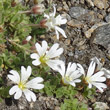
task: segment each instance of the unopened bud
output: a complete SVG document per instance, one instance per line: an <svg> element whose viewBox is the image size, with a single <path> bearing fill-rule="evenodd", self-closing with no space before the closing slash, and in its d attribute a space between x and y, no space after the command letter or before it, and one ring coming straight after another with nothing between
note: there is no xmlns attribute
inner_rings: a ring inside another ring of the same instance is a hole
<svg viewBox="0 0 110 110"><path fill-rule="evenodd" d="M22 43L24 45L28 43L28 41L27 40L23 40Z"/></svg>
<svg viewBox="0 0 110 110"><path fill-rule="evenodd" d="M33 50L36 50L35 46L33 46L29 49Z"/></svg>
<svg viewBox="0 0 110 110"><path fill-rule="evenodd" d="M22 42L23 45L27 44L31 39L33 37L30 36L26 36L28 37L24 40Z"/></svg>
<svg viewBox="0 0 110 110"><path fill-rule="evenodd" d="M44 19L40 21L40 27L44 28L48 27L46 25L47 20L45 19Z"/></svg>
<svg viewBox="0 0 110 110"><path fill-rule="evenodd" d="M11 4L12 7L15 7L17 3L14 1L12 1Z"/></svg>
<svg viewBox="0 0 110 110"><path fill-rule="evenodd" d="M39 4L34 6L33 6L31 10L32 13L35 14L42 14L44 12L45 8L43 4Z"/></svg>
<svg viewBox="0 0 110 110"><path fill-rule="evenodd" d="M12 0L11 5L13 7L15 7L17 4L22 2L24 0Z"/></svg>

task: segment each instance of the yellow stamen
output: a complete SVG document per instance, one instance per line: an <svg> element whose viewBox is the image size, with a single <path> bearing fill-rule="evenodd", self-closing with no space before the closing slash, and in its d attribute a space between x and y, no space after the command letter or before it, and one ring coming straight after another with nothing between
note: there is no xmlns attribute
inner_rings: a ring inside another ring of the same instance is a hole
<svg viewBox="0 0 110 110"><path fill-rule="evenodd" d="M18 84L18 87L23 90L24 88L25 90L25 84L21 82Z"/></svg>
<svg viewBox="0 0 110 110"><path fill-rule="evenodd" d="M85 77L84 79L84 83L88 85L88 82L89 84L91 82L91 78L89 77Z"/></svg>
<svg viewBox="0 0 110 110"><path fill-rule="evenodd" d="M68 77L70 76L65 76L65 80L69 82L72 81L72 78Z"/></svg>
<svg viewBox="0 0 110 110"><path fill-rule="evenodd" d="M43 64L44 64L50 59L44 56L41 56L40 58L40 62Z"/></svg>
<svg viewBox="0 0 110 110"><path fill-rule="evenodd" d="M64 76L66 77L62 78L62 81L63 85L68 85L69 83L68 82L72 81L72 78L68 76Z"/></svg>

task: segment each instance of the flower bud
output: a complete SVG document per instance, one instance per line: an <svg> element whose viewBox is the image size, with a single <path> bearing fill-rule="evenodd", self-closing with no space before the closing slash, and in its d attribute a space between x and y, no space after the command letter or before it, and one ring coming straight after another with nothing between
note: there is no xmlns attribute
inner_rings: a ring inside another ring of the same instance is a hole
<svg viewBox="0 0 110 110"><path fill-rule="evenodd" d="M31 48L31 50L35 50L36 53L36 47L35 46L31 46L30 50Z"/></svg>
<svg viewBox="0 0 110 110"><path fill-rule="evenodd" d="M35 14L42 14L44 12L45 8L43 4L39 4L34 6L33 6L31 10L32 13Z"/></svg>
<svg viewBox="0 0 110 110"><path fill-rule="evenodd" d="M23 40L22 43L24 45L28 43L28 41L27 40Z"/></svg>
<svg viewBox="0 0 110 110"><path fill-rule="evenodd" d="M12 1L11 4L12 7L15 7L16 6L16 2L14 1Z"/></svg>
<svg viewBox="0 0 110 110"><path fill-rule="evenodd" d="M44 28L48 27L46 25L47 20L45 19L44 19L40 21L40 27Z"/></svg>
<svg viewBox="0 0 110 110"><path fill-rule="evenodd" d="M25 45L26 44L31 40L32 36L27 36L25 40L22 41L22 44Z"/></svg>

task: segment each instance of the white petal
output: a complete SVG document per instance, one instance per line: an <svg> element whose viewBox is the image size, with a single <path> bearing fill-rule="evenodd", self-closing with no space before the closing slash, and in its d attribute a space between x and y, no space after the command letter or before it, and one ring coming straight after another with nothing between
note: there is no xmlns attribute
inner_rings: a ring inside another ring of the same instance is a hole
<svg viewBox="0 0 110 110"><path fill-rule="evenodd" d="M42 82L43 82L43 78L39 77L37 77L33 79L26 83L26 86L27 88L40 89L44 88L44 85L42 84L38 84Z"/></svg>
<svg viewBox="0 0 110 110"><path fill-rule="evenodd" d="M39 59L39 55L36 53L34 53L29 56L33 59Z"/></svg>
<svg viewBox="0 0 110 110"><path fill-rule="evenodd" d="M81 75L77 69L75 72L74 70L73 74L72 72L70 76L73 80L79 78L82 74Z"/></svg>
<svg viewBox="0 0 110 110"><path fill-rule="evenodd" d="M15 93L14 98L15 99L19 99L22 95L22 90L20 89Z"/></svg>
<svg viewBox="0 0 110 110"><path fill-rule="evenodd" d="M77 85L74 83L78 83L82 81L79 79L75 79L77 80L74 80L68 83L75 87Z"/></svg>
<svg viewBox="0 0 110 110"><path fill-rule="evenodd" d="M63 52L63 48L60 48L55 51L54 50L55 53L49 57L52 58L59 57Z"/></svg>
<svg viewBox="0 0 110 110"><path fill-rule="evenodd" d="M13 86L9 91L9 94L12 95L19 90L19 89L18 85Z"/></svg>
<svg viewBox="0 0 110 110"><path fill-rule="evenodd" d="M62 61L60 60L49 60L45 63L54 70L56 70L56 66L62 64Z"/></svg>
<svg viewBox="0 0 110 110"><path fill-rule="evenodd" d="M65 33L64 30L57 26L55 26L55 30L59 31L66 39L67 37Z"/></svg>
<svg viewBox="0 0 110 110"><path fill-rule="evenodd" d="M95 87L96 85L96 89L97 87L102 93L103 91L102 87L103 88L107 88L107 86L103 83L92 83Z"/></svg>
<svg viewBox="0 0 110 110"><path fill-rule="evenodd" d="M94 57L90 60L93 61L98 64L100 63L99 59L96 57Z"/></svg>
<svg viewBox="0 0 110 110"><path fill-rule="evenodd" d="M97 69L96 67L97 70L101 70L101 69L103 65L99 60L97 57L95 57L90 60L94 61L97 65Z"/></svg>
<svg viewBox="0 0 110 110"><path fill-rule="evenodd" d="M92 78L91 80L95 82L97 81L98 82L102 82L106 81L106 78L104 77L100 77L96 78Z"/></svg>
<svg viewBox="0 0 110 110"><path fill-rule="evenodd" d="M91 62L88 69L87 76L90 77L94 72L96 64L95 62L91 61Z"/></svg>
<svg viewBox="0 0 110 110"><path fill-rule="evenodd" d="M41 63L39 60L39 59L32 61L32 64L36 66L40 65Z"/></svg>
<svg viewBox="0 0 110 110"><path fill-rule="evenodd" d="M55 70L59 72L63 78L65 74L65 65L63 61L62 64L58 65L57 65Z"/></svg>
<svg viewBox="0 0 110 110"><path fill-rule="evenodd" d="M75 83L78 83L82 81L79 79L74 80Z"/></svg>
<svg viewBox="0 0 110 110"><path fill-rule="evenodd" d="M46 56L50 57L49 58L53 56L55 53L55 52L59 46L59 44L57 43L55 43L46 54Z"/></svg>
<svg viewBox="0 0 110 110"><path fill-rule="evenodd" d="M69 62L66 73L66 76L68 76L72 74L76 69L76 67L77 67L75 63L71 64L73 63Z"/></svg>
<svg viewBox="0 0 110 110"><path fill-rule="evenodd" d="M26 39L26 41L30 42L29 41L31 40L32 36L27 36Z"/></svg>
<svg viewBox="0 0 110 110"><path fill-rule="evenodd" d="M93 78L98 78L104 75L104 72L102 71L100 71L96 73L92 76L90 77Z"/></svg>
<svg viewBox="0 0 110 110"><path fill-rule="evenodd" d="M92 76L91 77L92 82L93 81L103 82L107 79L105 77L101 77L105 74L104 73L103 71L100 71L98 72Z"/></svg>
<svg viewBox="0 0 110 110"><path fill-rule="evenodd" d="M31 101L31 100L35 102L36 100L36 95L31 91L27 89L23 90L24 93L26 98L30 103Z"/></svg>
<svg viewBox="0 0 110 110"><path fill-rule="evenodd" d="M23 66L21 66L21 82L26 82L30 76L32 71L32 68L29 66L28 66L26 71L26 68Z"/></svg>
<svg viewBox="0 0 110 110"><path fill-rule="evenodd" d="M66 24L67 20L65 19L60 15L59 15L55 18L56 20L56 24L59 25Z"/></svg>
<svg viewBox="0 0 110 110"><path fill-rule="evenodd" d="M90 88L92 88L92 84L90 82L88 86Z"/></svg>
<svg viewBox="0 0 110 110"><path fill-rule="evenodd" d="M22 94L22 90L16 85L14 86L9 90L9 94L11 95L15 94L14 97L15 99L19 99L20 98Z"/></svg>
<svg viewBox="0 0 110 110"><path fill-rule="evenodd" d="M73 82L75 81L71 82L69 82L69 84L75 87L77 85Z"/></svg>
<svg viewBox="0 0 110 110"><path fill-rule="evenodd" d="M39 90L44 88L44 84L32 84L32 87L30 83L30 86L29 84L25 86L28 88L35 89L39 89Z"/></svg>
<svg viewBox="0 0 110 110"><path fill-rule="evenodd" d="M20 77L17 71L13 70L12 70L9 72L13 75L8 75L8 78L13 81L13 82L18 84L20 81Z"/></svg>
<svg viewBox="0 0 110 110"><path fill-rule="evenodd" d="M79 67L78 71L79 69L80 73L84 75L85 77L85 73L84 69L81 64L77 64L78 68Z"/></svg>
<svg viewBox="0 0 110 110"><path fill-rule="evenodd" d="M59 32L56 30L55 29L57 39L59 39Z"/></svg>
<svg viewBox="0 0 110 110"><path fill-rule="evenodd" d="M72 63L70 62L69 62L66 73L66 76L68 76L74 71L71 71L71 67Z"/></svg>
<svg viewBox="0 0 110 110"><path fill-rule="evenodd" d="M46 41L42 41L42 54L44 55L46 53L48 46L47 42Z"/></svg>
<svg viewBox="0 0 110 110"><path fill-rule="evenodd" d="M106 78L110 78L110 70L104 69L106 68L101 68L101 71L103 71Z"/></svg>
<svg viewBox="0 0 110 110"><path fill-rule="evenodd" d="M44 13L44 18L45 16L48 20L50 18L49 15L48 15Z"/></svg>
<svg viewBox="0 0 110 110"><path fill-rule="evenodd" d="M54 17L56 13L56 8L54 4L53 6L54 10L53 15Z"/></svg>
<svg viewBox="0 0 110 110"><path fill-rule="evenodd" d="M36 43L35 46L37 51L40 57L41 55L42 57L43 53L42 48L40 44L38 43Z"/></svg>
<svg viewBox="0 0 110 110"><path fill-rule="evenodd" d="M71 67L69 68L73 71L75 71L77 67L76 63L72 63Z"/></svg>
<svg viewBox="0 0 110 110"><path fill-rule="evenodd" d="M35 45L39 55L40 56L44 55L48 47L48 45L46 41L42 41L42 48L41 45L38 43L35 44Z"/></svg>

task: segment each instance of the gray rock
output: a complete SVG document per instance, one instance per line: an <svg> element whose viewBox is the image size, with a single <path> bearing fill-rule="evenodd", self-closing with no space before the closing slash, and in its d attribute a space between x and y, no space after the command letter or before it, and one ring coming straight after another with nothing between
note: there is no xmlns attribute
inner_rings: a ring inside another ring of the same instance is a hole
<svg viewBox="0 0 110 110"><path fill-rule="evenodd" d="M71 9L70 7L69 13L72 18L76 18L76 19L80 17L80 16L85 14L88 13L88 10L81 7L72 7Z"/></svg>
<svg viewBox="0 0 110 110"><path fill-rule="evenodd" d="M94 110L108 110L109 108L107 104L103 102L96 102L93 104Z"/></svg>
<svg viewBox="0 0 110 110"><path fill-rule="evenodd" d="M73 52L69 52L68 55L69 56L73 56L74 55Z"/></svg>
<svg viewBox="0 0 110 110"><path fill-rule="evenodd" d="M100 27L99 27L94 31L92 36L94 39L93 38L93 43L100 44L101 45L107 49L109 44L110 44L110 24L106 24L108 25L104 25Z"/></svg>
<svg viewBox="0 0 110 110"><path fill-rule="evenodd" d="M110 12L105 18L106 22L110 22Z"/></svg>

